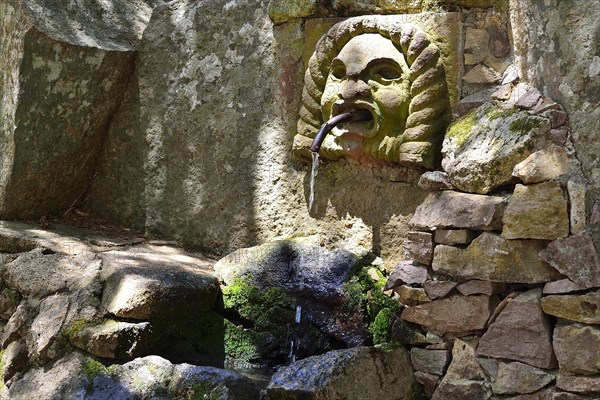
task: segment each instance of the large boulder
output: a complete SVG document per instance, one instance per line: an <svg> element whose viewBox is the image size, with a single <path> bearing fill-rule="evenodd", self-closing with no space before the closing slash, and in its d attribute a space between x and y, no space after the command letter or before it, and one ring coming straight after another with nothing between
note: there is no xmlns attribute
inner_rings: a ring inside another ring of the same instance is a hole
<svg viewBox="0 0 600 400"><path fill-rule="evenodd" d="M408 352L402 347L386 350L370 347L358 347L350 349L334 351L302 360L280 369L273 377L267 388L267 392L269 400L318 400L335 399L358 400L373 400L388 399L411 400L419 398L417 386L413 373Z"/></svg>

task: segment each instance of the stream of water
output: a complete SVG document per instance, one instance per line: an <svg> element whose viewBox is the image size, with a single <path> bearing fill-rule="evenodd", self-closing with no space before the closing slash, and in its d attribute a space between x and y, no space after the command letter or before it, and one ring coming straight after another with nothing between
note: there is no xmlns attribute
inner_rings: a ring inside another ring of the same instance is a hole
<svg viewBox="0 0 600 400"><path fill-rule="evenodd" d="M309 206L308 210L311 211L312 209L313 204L314 200L314 186L315 178L317 175L318 171L319 153L315 152L311 152L312 158L312 163L310 183L310 187Z"/></svg>
<svg viewBox="0 0 600 400"><path fill-rule="evenodd" d="M289 363L294 363L296 360L296 354L299 348L299 344L298 333L299 325L301 321L302 308L301 305L297 305L296 310L294 322L294 326L292 328L292 332L290 336L289 345L289 350L288 359Z"/></svg>

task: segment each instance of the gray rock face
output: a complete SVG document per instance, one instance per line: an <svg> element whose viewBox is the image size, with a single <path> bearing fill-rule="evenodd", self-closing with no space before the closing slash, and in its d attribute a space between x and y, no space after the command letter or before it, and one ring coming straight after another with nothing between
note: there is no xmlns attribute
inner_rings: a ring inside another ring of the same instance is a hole
<svg viewBox="0 0 600 400"><path fill-rule="evenodd" d="M408 262L399 262L392 271L383 290L388 290L403 284L422 284L426 282L428 275L427 268L420 266L414 265Z"/></svg>
<svg viewBox="0 0 600 400"><path fill-rule="evenodd" d="M543 289L543 295L554 294L564 294L579 291L586 290L588 286L573 282L569 279L564 279L552 282L548 282Z"/></svg>
<svg viewBox="0 0 600 400"><path fill-rule="evenodd" d="M517 362L511 363L505 363L501 362L498 366L497 374L492 385L492 389L494 393L503 395L510 394L526 394L536 392L549 384L556 379L554 375L538 368L533 367L529 365Z"/></svg>
<svg viewBox="0 0 600 400"><path fill-rule="evenodd" d="M375 400L384 398L405 399L412 399L415 382L408 352L401 347L388 351L366 347L359 347L351 349L338 350L301 360L286 367L281 368L273 377L266 391L270 400L297 399L308 399L321 400L330 399L365 400ZM377 385L371 384L378 381Z"/></svg>
<svg viewBox="0 0 600 400"><path fill-rule="evenodd" d="M594 243L589 233L584 233L564 238L558 239L549 244L547 248L540 252L540 258L562 273L567 276L573 281L581 285L585 288L596 287L600 286L600 267Z"/></svg>
<svg viewBox="0 0 600 400"><path fill-rule="evenodd" d="M503 109L494 103L487 103L456 121L449 129L444 140L442 166L447 173L450 181L455 188L465 192L485 194L500 186L510 183L513 179L512 174L515 165L527 158L535 149L542 147L546 132L551 128L548 119L530 115L526 112L512 109Z"/></svg>
<svg viewBox="0 0 600 400"><path fill-rule="evenodd" d="M432 267L434 271L459 278L487 280L501 282L540 283L560 279L561 275L547 264L539 259L538 254L545 246L544 242L535 240L506 240L496 234L484 232L465 249L450 246L436 245Z"/></svg>
<svg viewBox="0 0 600 400"><path fill-rule="evenodd" d="M413 225L419 228L461 228L485 230L491 230L501 228L502 215L504 208L504 200L502 197L486 196L449 191L444 191L437 193L431 193L417 209L410 222Z"/></svg>
<svg viewBox="0 0 600 400"><path fill-rule="evenodd" d="M600 329L595 326L585 325L576 323L570 324L564 322L557 325L554 330L553 341L553 345L559 365L561 371L585 374L595 374L600 372Z"/></svg>
<svg viewBox="0 0 600 400"><path fill-rule="evenodd" d="M509 201L503 216L503 226L502 237L509 239L540 239L551 240L568 236L569 232L568 202L559 183L546 182L527 186L517 185Z"/></svg>
<svg viewBox="0 0 600 400"><path fill-rule="evenodd" d="M476 343L456 339L454 345L452 352L452 361L447 372L432 397L433 400L440 400L464 398L485 400L490 398L492 394L486 373L477 362L475 355L475 349Z"/></svg>
<svg viewBox="0 0 600 400"><path fill-rule="evenodd" d="M423 189L429 191L434 191L451 190L453 189L452 185L448 179L447 174L441 171L428 171L423 174L420 178L418 182L418 186Z"/></svg>
<svg viewBox="0 0 600 400"><path fill-rule="evenodd" d="M406 307L402 313L402 319L411 322L420 324L433 331L440 334L451 333L457 334L480 330L484 328L496 304L495 299L488 296L453 296L451 297L412 307Z"/></svg>
<svg viewBox="0 0 600 400"><path fill-rule="evenodd" d="M119 253L117 257L105 255L103 274L105 285L102 297L102 303L106 310L118 317L142 320L153 318L164 319L173 319L173 316L184 317L202 314L213 309L219 289L218 279L209 271L206 261L189 256L172 254L173 249L166 249L162 255L159 246L133 248Z"/></svg>
<svg viewBox="0 0 600 400"><path fill-rule="evenodd" d="M471 242L475 238L476 232L464 229L436 229L434 239L436 243L448 245L467 244Z"/></svg>
<svg viewBox="0 0 600 400"><path fill-rule="evenodd" d="M551 337L552 333L549 318L541 310L541 289L533 289L518 296L508 303L481 338L477 351L478 355L520 361L527 364L541 368L552 368L556 366L556 359L552 350Z"/></svg>
<svg viewBox="0 0 600 400"><path fill-rule="evenodd" d="M51 348L56 339L63 339L58 335L66 318L69 307L69 300L67 295L61 294L56 295L47 297L41 302L38 314L32 323L31 330L35 339L35 348L36 355L45 358L56 358L59 354Z"/></svg>
<svg viewBox="0 0 600 400"><path fill-rule="evenodd" d="M430 265L433 257L433 234L426 232L409 232L403 246L406 251L412 259L419 263L426 265Z"/></svg>
<svg viewBox="0 0 600 400"><path fill-rule="evenodd" d="M596 394L600 393L600 377L596 376L579 376L563 374L559 374L556 381L556 386L561 389L571 392L585 394Z"/></svg>
<svg viewBox="0 0 600 400"><path fill-rule="evenodd" d="M88 326L78 332L70 338L70 343L74 346L84 350L95 356L105 358L119 359L132 358L139 355L148 350L151 338L151 328L149 322L136 323L122 322L111 320L107 320L100 325Z"/></svg>
<svg viewBox="0 0 600 400"><path fill-rule="evenodd" d="M415 347L410 350L412 364L415 370L418 371L434 374L439 376L443 375L450 361L450 352L447 350L432 350L422 349Z"/></svg>
<svg viewBox="0 0 600 400"><path fill-rule="evenodd" d="M21 372L27 365L29 361L29 357L27 347L23 340L19 340L9 344L5 349L2 355L0 369L2 373L2 377L5 382L12 378L17 372Z"/></svg>
<svg viewBox="0 0 600 400"><path fill-rule="evenodd" d="M569 197L570 209L570 218L571 234L576 235L584 233L587 226L587 216L586 203L589 196L588 195L587 186L580 177L573 177L567 183L567 188Z"/></svg>
<svg viewBox="0 0 600 400"><path fill-rule="evenodd" d="M431 299L435 299L444 297L452 291L458 284L457 282L447 281L426 281L423 286L428 295Z"/></svg>
<svg viewBox="0 0 600 400"><path fill-rule="evenodd" d="M500 293L505 287L505 285L498 283L487 281L476 280L472 280L465 283L458 285L456 288L460 293L466 296L476 294L482 294L490 296Z"/></svg>

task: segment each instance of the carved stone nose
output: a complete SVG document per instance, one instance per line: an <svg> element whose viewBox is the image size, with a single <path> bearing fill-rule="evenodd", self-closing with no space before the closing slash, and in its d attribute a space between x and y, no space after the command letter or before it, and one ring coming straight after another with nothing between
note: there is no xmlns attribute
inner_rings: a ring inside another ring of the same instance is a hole
<svg viewBox="0 0 600 400"><path fill-rule="evenodd" d="M357 97L365 96L369 94L370 88L368 84L362 80L359 79L355 80L347 80L341 84L340 97L343 99L351 99Z"/></svg>

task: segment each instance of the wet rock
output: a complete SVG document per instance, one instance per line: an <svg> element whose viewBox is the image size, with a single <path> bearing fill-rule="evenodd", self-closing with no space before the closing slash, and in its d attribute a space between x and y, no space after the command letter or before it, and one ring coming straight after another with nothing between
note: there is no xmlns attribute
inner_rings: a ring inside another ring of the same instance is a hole
<svg viewBox="0 0 600 400"><path fill-rule="evenodd" d="M410 350L412 364L415 370L440 376L444 374L447 367L450 361L450 352L447 350L428 350L415 347Z"/></svg>
<svg viewBox="0 0 600 400"><path fill-rule="evenodd" d="M533 185L517 185L504 213L502 237L509 239L540 239L551 240L568 236L569 232L568 202L563 193L561 186L557 183L546 182Z"/></svg>
<svg viewBox="0 0 600 400"><path fill-rule="evenodd" d="M581 376L569 375L561 373L557 376L556 385L559 389L571 392L585 394L596 394L600 393L600 377L596 376Z"/></svg>
<svg viewBox="0 0 600 400"><path fill-rule="evenodd" d="M432 300L444 297L450 293L458 284L457 282L447 281L428 281L424 283L424 288L428 295Z"/></svg>
<svg viewBox="0 0 600 400"><path fill-rule="evenodd" d="M543 370L520 362L506 363L501 362L498 366L498 372L492 384L492 389L495 394L526 394L536 392L549 384L556 379L554 375Z"/></svg>
<svg viewBox="0 0 600 400"><path fill-rule="evenodd" d="M291 399L330 399L337 398L351 400L366 400L387 398L410 399L414 388L415 382L408 352L401 347L386 351L381 349L366 347L358 347L350 349L332 351L319 356L315 356L304 359L278 370L267 387L268 398L272 400Z"/></svg>
<svg viewBox="0 0 600 400"><path fill-rule="evenodd" d="M544 241L530 240L507 240L496 234L484 232L465 249L450 246L440 245L436 246L432 265L433 271L464 279L476 279L500 282L523 283L542 283L562 278L558 272L539 259L538 254L545 246Z"/></svg>
<svg viewBox="0 0 600 400"><path fill-rule="evenodd" d="M92 285L97 278L102 262L92 254L80 254L73 256L58 253L54 254L44 254L42 249L36 249L21 255L16 259L5 266L4 277L8 287L18 290L22 295L42 298L66 289L73 291Z"/></svg>
<svg viewBox="0 0 600 400"><path fill-rule="evenodd" d="M448 245L467 244L471 242L476 236L476 232L470 230L464 229L437 229L435 232L434 240L436 243Z"/></svg>
<svg viewBox="0 0 600 400"><path fill-rule="evenodd" d="M143 352L148 350L151 338L151 328L149 322L136 323L122 322L112 320L108 320L99 325L87 326L70 336L70 343L74 346L80 348L95 356L103 358L121 359L132 358L143 354Z"/></svg>
<svg viewBox="0 0 600 400"><path fill-rule="evenodd" d="M403 247L410 257L418 263L426 265L430 265L433 257L433 234L426 232L409 232L406 239L403 244Z"/></svg>
<svg viewBox="0 0 600 400"><path fill-rule="evenodd" d="M403 261L397 264L392 271L385 285L384 290L392 289L403 284L423 284L427 279L428 273L425 267L412 264L412 263Z"/></svg>
<svg viewBox="0 0 600 400"><path fill-rule="evenodd" d="M475 343L463 341L456 338L452 352L452 361L445 376L439 384L432 398L434 400L442 400L458 398L479 399L483 400L488 399L492 396L489 383L486 374L476 360L475 355Z"/></svg>
<svg viewBox="0 0 600 400"><path fill-rule="evenodd" d="M513 170L512 175L520 179L523 183L528 184L538 183L555 179L577 173L578 169L578 162L567 154L563 147L555 146L549 148L537 151L515 166Z"/></svg>
<svg viewBox="0 0 600 400"><path fill-rule="evenodd" d="M548 316L543 313L540 305L541 297L541 289L533 289L518 296L508 303L481 338L477 351L477 355L519 361L540 368L555 368L556 360L552 349L551 338L552 333L551 326Z"/></svg>
<svg viewBox="0 0 600 400"><path fill-rule="evenodd" d="M433 191L452 190L453 188L448 178L446 173L441 171L428 171L423 174L418 181L418 185L421 189L429 191Z"/></svg>
<svg viewBox="0 0 600 400"><path fill-rule="evenodd" d="M401 316L404 320L422 325L428 329L440 334L450 333L457 334L463 334L468 332L480 330L484 328L495 306L495 299L487 296L451 296L451 297L412 307L406 307L403 311Z"/></svg>
<svg viewBox="0 0 600 400"><path fill-rule="evenodd" d="M558 294L565 294L569 293L583 290L587 289L587 286L574 282L569 279L564 279L552 282L548 282L543 289L543 295Z"/></svg>
<svg viewBox="0 0 600 400"><path fill-rule="evenodd" d="M533 152L544 147L545 134L549 129L549 121L544 118L530 115L526 112L503 108L490 101L454 122L448 129L442 151L443 155L442 166L447 173L450 181L455 188L465 192L487 194L496 188L513 182L512 171L517 164L524 160Z"/></svg>
<svg viewBox="0 0 600 400"><path fill-rule="evenodd" d="M589 233L584 233L564 238L558 239L549 244L547 248L540 252L540 258L573 281L588 288L600 286L600 268L594 243Z"/></svg>
<svg viewBox="0 0 600 400"><path fill-rule="evenodd" d="M499 229L501 225L502 214L504 210L504 198L495 196L486 196L449 191L443 191L429 194L422 204L418 206L409 223L419 228L463 228L481 230L488 230Z"/></svg>
<svg viewBox="0 0 600 400"><path fill-rule="evenodd" d="M58 336L69 309L69 299L67 295L63 294L59 294L45 298L41 303L38 314L31 324L31 331L35 341L34 350L36 355L45 358L54 358L59 355L56 349L52 349L53 344L58 337L62 339L62 335Z"/></svg>
<svg viewBox="0 0 600 400"><path fill-rule="evenodd" d="M431 300L427 295L425 289L421 288L415 288L405 285L401 285L393 290L398 294L398 301L402 304L406 306L413 306L430 302Z"/></svg>
<svg viewBox="0 0 600 400"><path fill-rule="evenodd" d="M11 343L7 346L2 354L0 368L3 381L5 382L11 379L16 373L24 370L29 361L29 356L27 346L23 340L18 340Z"/></svg>
<svg viewBox="0 0 600 400"><path fill-rule="evenodd" d="M573 321L589 324L600 324L600 291L596 291L581 295L555 295L543 297L541 305L545 313L561 318Z"/></svg>
<svg viewBox="0 0 600 400"><path fill-rule="evenodd" d="M103 279L105 283L102 299L103 306L111 313L118 317L142 320L153 318L181 318L200 315L213 309L219 289L218 279L207 270L206 262L185 254L176 254L174 249L148 245L121 251L118 258L108 254L104 255Z"/></svg>
<svg viewBox="0 0 600 400"><path fill-rule="evenodd" d="M460 293L466 296L477 294L482 294L490 296L497 294L503 291L505 287L503 284L494 282L477 280L472 280L465 283L458 285L456 288Z"/></svg>
<svg viewBox="0 0 600 400"><path fill-rule="evenodd" d="M577 323L571 324L562 321L554 328L553 342L554 350L556 354L561 372L566 372L586 374L597 374L600 370L600 330L597 326L585 325Z"/></svg>
<svg viewBox="0 0 600 400"><path fill-rule="evenodd" d="M567 189L569 197L570 211L570 227L572 235L578 235L585 232L587 223L586 218L587 217L586 208L587 188L585 183L581 177L572 177L567 183Z"/></svg>

